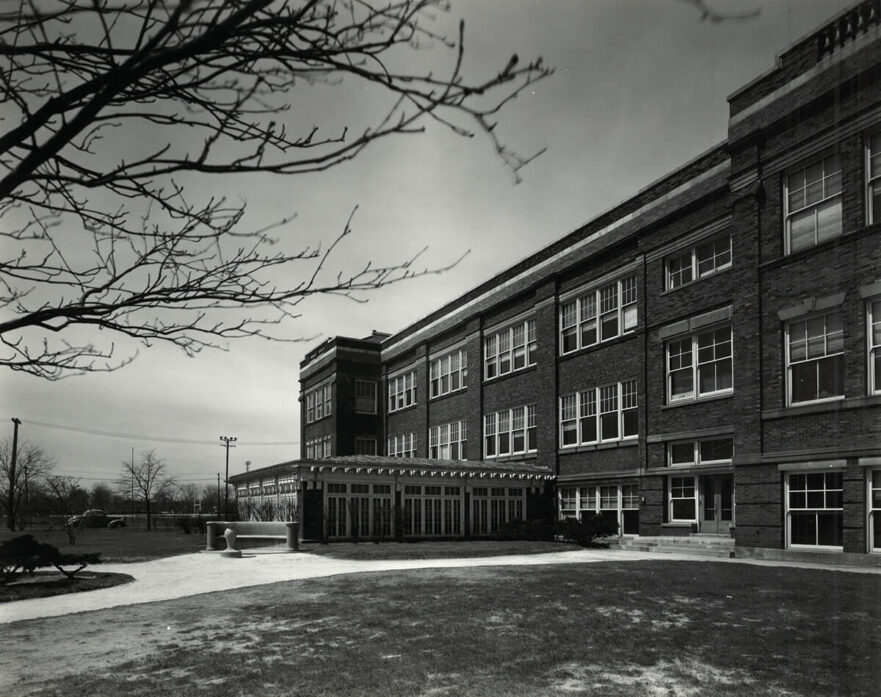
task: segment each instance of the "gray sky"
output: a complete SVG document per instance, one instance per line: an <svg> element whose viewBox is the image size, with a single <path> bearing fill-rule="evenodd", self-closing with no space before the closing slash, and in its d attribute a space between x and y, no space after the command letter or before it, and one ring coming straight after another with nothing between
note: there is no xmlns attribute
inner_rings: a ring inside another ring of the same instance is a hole
<svg viewBox="0 0 881 697"><path fill-rule="evenodd" d="M523 61L541 56L557 73L513 101L502 115L498 133L519 153L548 150L524 170L522 183L516 186L485 138L462 139L434 126L422 135L378 142L355 160L326 173L290 178L251 177L209 184L246 199L255 225L296 212L298 218L280 232L286 244L304 246L335 237L355 205L354 233L337 255L337 266L352 268L368 258L384 263L403 260L427 246L424 264L440 267L471 250L454 270L374 292L365 305L341 298L314 299L303 306L304 317L288 328L289 335L314 338L302 343L269 343L251 338L232 344L229 351L204 352L193 360L169 346L142 347L135 363L117 372L76 377L52 383L21 374L0 373L0 435L12 435L11 417L22 419L21 436L42 445L57 461L56 473L82 477L82 486L115 479L131 453L153 448L168 464L168 472L183 482L212 484L225 465L219 435L237 436L240 446L230 451L230 473L241 472L247 459L256 467L296 458L299 452L298 366L304 354L322 338L333 335L366 336L372 329L395 332L636 193L641 188L726 138L728 94L773 67L776 54L852 2L829 0L708 0L719 10L763 9L757 20L716 24L701 22L698 11L681 0L455 0L451 14L466 20L466 74L487 75L498 71L515 51ZM293 116L323 122L375 106L373 95L358 85L312 88ZM439 67L449 65L450 56L434 50L420 58Z"/></svg>

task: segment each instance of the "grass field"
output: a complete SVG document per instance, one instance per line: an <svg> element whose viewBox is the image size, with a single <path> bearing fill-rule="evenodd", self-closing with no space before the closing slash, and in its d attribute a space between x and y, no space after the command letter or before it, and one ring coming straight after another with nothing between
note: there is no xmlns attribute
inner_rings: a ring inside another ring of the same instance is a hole
<svg viewBox="0 0 881 697"><path fill-rule="evenodd" d="M16 694L57 695L252 695L591 695L618 696L661 695L679 697L751 695L759 696L876 695L881 679L881 578L877 575L706 562L657 561L530 567L489 567L350 575L279 584L10 625L0 639L0 694L14 686Z"/></svg>

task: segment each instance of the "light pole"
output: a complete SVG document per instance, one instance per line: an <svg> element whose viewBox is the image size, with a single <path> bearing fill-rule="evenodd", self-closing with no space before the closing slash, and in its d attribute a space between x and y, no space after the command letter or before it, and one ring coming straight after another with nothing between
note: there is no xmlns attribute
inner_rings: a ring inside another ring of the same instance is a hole
<svg viewBox="0 0 881 697"><path fill-rule="evenodd" d="M220 436L221 443L221 447L225 447L226 451L226 459L225 478L224 483L225 487L224 496L224 520L228 520L228 482L229 460L229 447L236 447L232 445L237 439L236 437Z"/></svg>

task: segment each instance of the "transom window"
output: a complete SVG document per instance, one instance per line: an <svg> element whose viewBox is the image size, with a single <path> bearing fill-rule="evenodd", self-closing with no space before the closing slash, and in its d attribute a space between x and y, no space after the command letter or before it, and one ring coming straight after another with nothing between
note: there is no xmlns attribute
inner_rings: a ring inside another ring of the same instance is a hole
<svg viewBox="0 0 881 697"><path fill-rule="evenodd" d="M564 354L594 345L617 337L634 330L638 323L637 306L637 276L633 275L590 291L576 298L561 304L559 313L560 331L560 353Z"/></svg>
<svg viewBox="0 0 881 697"><path fill-rule="evenodd" d="M355 412L367 414L376 414L376 382L372 381L355 380Z"/></svg>
<svg viewBox="0 0 881 697"><path fill-rule="evenodd" d="M562 396L560 400L560 446L565 447L600 442L620 440L638 436L637 391L637 380L629 380Z"/></svg>
<svg viewBox="0 0 881 697"><path fill-rule="evenodd" d="M388 412L394 412L411 406L416 403L416 390L415 381L417 371L413 370L388 380Z"/></svg>
<svg viewBox="0 0 881 697"><path fill-rule="evenodd" d="M875 394L881 393L881 299L875 299L869 302L868 309L869 341L869 392Z"/></svg>
<svg viewBox="0 0 881 697"><path fill-rule="evenodd" d="M868 207L867 216L869 224L881 222L881 130L870 135L868 139L867 160L868 189L867 202Z"/></svg>
<svg viewBox="0 0 881 697"><path fill-rule="evenodd" d="M484 341L484 379L490 379L523 369L536 363L536 354L537 344L535 322L533 318L485 336Z"/></svg>
<svg viewBox="0 0 881 697"><path fill-rule="evenodd" d="M328 383L307 392L305 396L306 408L306 423L311 423L331 415L332 413L332 384Z"/></svg>
<svg viewBox="0 0 881 697"><path fill-rule="evenodd" d="M673 466L705 465L712 464L727 463L731 462L733 455L733 439L729 437L722 437L675 442L668 445L668 465Z"/></svg>
<svg viewBox="0 0 881 697"><path fill-rule="evenodd" d="M451 460L465 460L466 432L466 421L457 421L429 428L429 457L434 459Z"/></svg>
<svg viewBox="0 0 881 697"><path fill-rule="evenodd" d="M461 349L432 361L430 365L430 380L429 385L430 397L436 397L460 390L467 386L467 354L465 350Z"/></svg>
<svg viewBox="0 0 881 697"><path fill-rule="evenodd" d="M794 404L838 398L844 396L843 364L843 351L844 341L841 315L837 311L790 323L787 330L787 357L790 404Z"/></svg>
<svg viewBox="0 0 881 697"><path fill-rule="evenodd" d="M727 326L705 331L679 339L669 341L666 346L667 374L667 397L669 402L694 399L728 393L733 390L732 364L732 345L731 328Z"/></svg>
<svg viewBox="0 0 881 697"><path fill-rule="evenodd" d="M786 179L785 194L786 222L786 249L789 254L817 244L842 234L841 174L841 168L839 154L835 153L816 160L790 174Z"/></svg>
<svg viewBox="0 0 881 697"><path fill-rule="evenodd" d="M791 473L787 479L787 503L788 537L790 545L799 545L833 547L841 547L843 543L842 531L843 525L843 476L841 472L813 472L809 473Z"/></svg>
<svg viewBox="0 0 881 697"><path fill-rule="evenodd" d="M666 262L666 289L672 289L710 275L730 267L732 258L730 233L725 233L708 240L700 242L685 251L678 252L673 256L669 257Z"/></svg>
<svg viewBox="0 0 881 697"><path fill-rule="evenodd" d="M484 415L484 457L488 458L536 451L537 447L536 418L535 405L528 405Z"/></svg>
<svg viewBox="0 0 881 697"><path fill-rule="evenodd" d="M388 437L388 455L394 457L416 457L416 433L407 433Z"/></svg>

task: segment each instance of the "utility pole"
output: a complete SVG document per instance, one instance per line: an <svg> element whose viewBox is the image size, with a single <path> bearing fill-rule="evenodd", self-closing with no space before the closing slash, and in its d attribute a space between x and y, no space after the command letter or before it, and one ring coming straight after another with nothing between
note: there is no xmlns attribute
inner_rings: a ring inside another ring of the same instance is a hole
<svg viewBox="0 0 881 697"><path fill-rule="evenodd" d="M131 450L130 489L130 499L131 509L132 523L132 527L134 527L135 519L134 488L134 450L132 446Z"/></svg>
<svg viewBox="0 0 881 697"><path fill-rule="evenodd" d="M219 437L222 442L221 447L225 447L226 451L226 464L224 486L224 520L228 520L228 484L229 462L229 447L236 447L232 444L238 439L235 437L221 436Z"/></svg>
<svg viewBox="0 0 881 697"><path fill-rule="evenodd" d="M9 475L9 491L7 526L9 530L15 531L15 498L16 476L18 429L21 423L20 419L16 418L12 418L14 429L12 451Z"/></svg>
<svg viewBox="0 0 881 697"><path fill-rule="evenodd" d="M216 490L217 500L216 511L219 518L220 515L220 473L217 473L217 488Z"/></svg>

